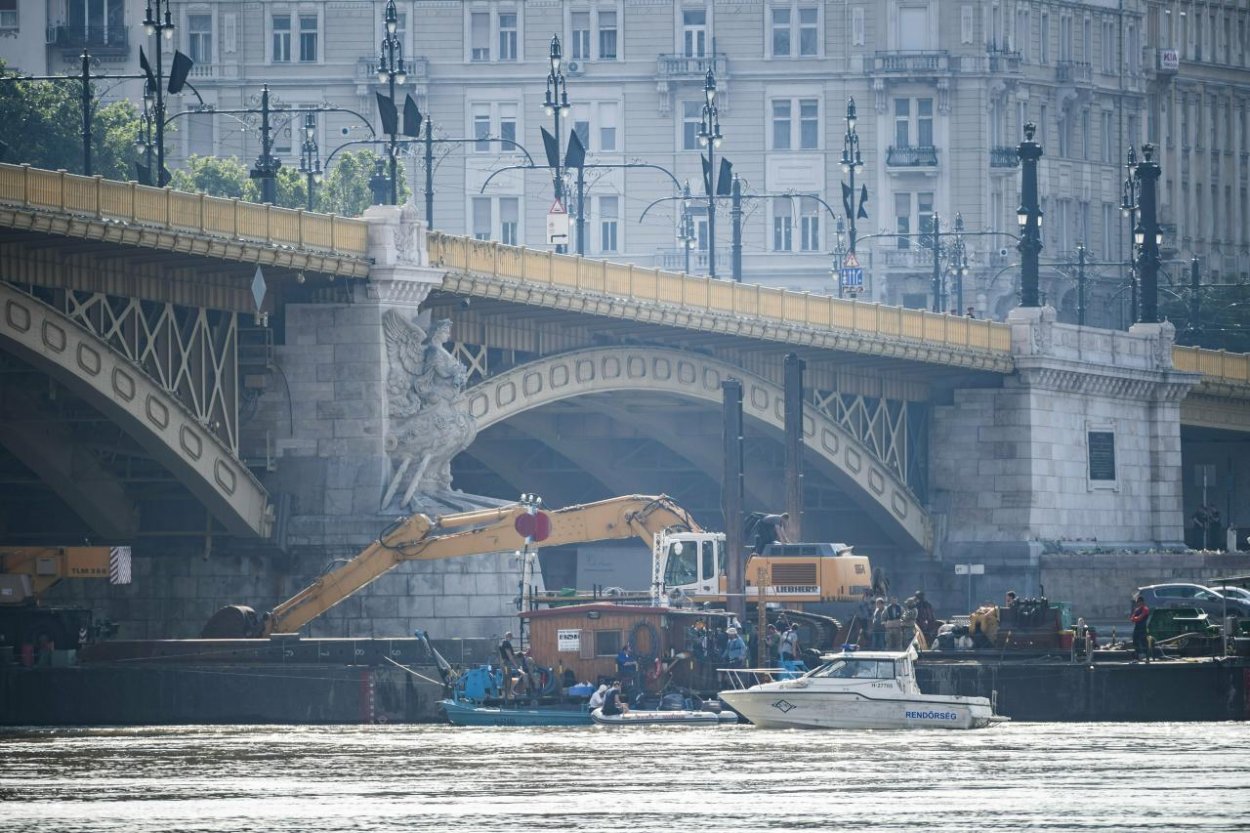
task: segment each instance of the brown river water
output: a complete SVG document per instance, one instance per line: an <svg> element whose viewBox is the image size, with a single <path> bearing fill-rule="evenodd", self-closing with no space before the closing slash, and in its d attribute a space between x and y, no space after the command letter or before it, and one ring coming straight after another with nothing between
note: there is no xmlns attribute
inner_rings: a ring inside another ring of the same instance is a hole
<svg viewBox="0 0 1250 833"><path fill-rule="evenodd" d="M721 831L839 830L854 831L1250 831L1250 724L1020 724L980 731L814 732L757 730L750 727L520 728L479 729L444 726L323 727L202 726L133 728L0 730L0 833L118 832L259 833L343 831L595 831L709 833Z"/></svg>

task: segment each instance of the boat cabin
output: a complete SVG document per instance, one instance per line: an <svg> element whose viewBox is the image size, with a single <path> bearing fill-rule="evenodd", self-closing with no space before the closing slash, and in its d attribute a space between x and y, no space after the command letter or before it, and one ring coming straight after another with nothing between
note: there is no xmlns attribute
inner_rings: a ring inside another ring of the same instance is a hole
<svg viewBox="0 0 1250 833"><path fill-rule="evenodd" d="M719 688L715 650L718 640L723 640L730 625L729 613L716 610L680 610L658 607L594 603L520 612L534 660L541 666L549 666L562 676L567 669L578 683L609 681L618 676L617 655L628 642L638 663L637 680L626 682L655 693L670 687L698 692L714 692Z"/></svg>

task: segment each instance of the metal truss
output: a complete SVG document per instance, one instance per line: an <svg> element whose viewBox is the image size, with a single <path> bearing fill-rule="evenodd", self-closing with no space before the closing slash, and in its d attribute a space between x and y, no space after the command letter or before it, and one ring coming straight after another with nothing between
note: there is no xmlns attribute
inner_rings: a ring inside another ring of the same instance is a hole
<svg viewBox="0 0 1250 833"><path fill-rule="evenodd" d="M172 304L77 290L64 290L61 310L70 318L123 354L141 368L164 389L185 405L200 423L226 443L237 457L238 451L238 369L237 365L238 315L233 312L176 306Z"/></svg>
<svg viewBox="0 0 1250 833"><path fill-rule="evenodd" d="M927 450L925 446L927 431L927 409L924 404L859 395L842 394L835 391L811 390L811 400L815 408L842 426L874 454L880 462L895 472L921 501L925 500L927 492Z"/></svg>

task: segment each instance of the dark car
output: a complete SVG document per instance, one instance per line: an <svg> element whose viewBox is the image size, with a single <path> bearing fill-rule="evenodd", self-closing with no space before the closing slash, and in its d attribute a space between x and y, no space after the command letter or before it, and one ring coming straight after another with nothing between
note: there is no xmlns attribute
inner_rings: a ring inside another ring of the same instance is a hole
<svg viewBox="0 0 1250 833"><path fill-rule="evenodd" d="M1227 598L1205 587L1196 584L1180 583L1169 583L1152 585L1139 588L1137 592L1144 597L1147 605L1152 608L1196 608L1206 612L1214 621L1219 621L1226 615L1245 618L1250 617L1250 605L1238 600Z"/></svg>

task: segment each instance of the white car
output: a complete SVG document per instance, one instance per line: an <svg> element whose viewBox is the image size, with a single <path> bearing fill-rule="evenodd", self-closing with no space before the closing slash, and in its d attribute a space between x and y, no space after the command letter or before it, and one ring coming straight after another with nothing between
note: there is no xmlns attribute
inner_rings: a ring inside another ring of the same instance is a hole
<svg viewBox="0 0 1250 833"><path fill-rule="evenodd" d="M1212 586L1207 589L1232 600L1235 600L1250 604L1250 589L1237 586Z"/></svg>

